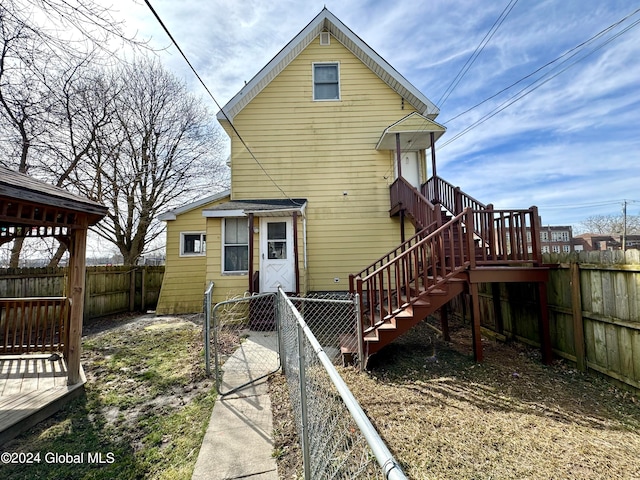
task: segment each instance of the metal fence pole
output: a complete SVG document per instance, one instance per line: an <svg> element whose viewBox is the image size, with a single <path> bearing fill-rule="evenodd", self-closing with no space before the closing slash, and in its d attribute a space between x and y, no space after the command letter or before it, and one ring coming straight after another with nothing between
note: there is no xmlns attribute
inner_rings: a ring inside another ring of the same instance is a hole
<svg viewBox="0 0 640 480"><path fill-rule="evenodd" d="M286 354L284 332L283 333L284 325L284 310L281 306L281 300L279 292L275 295L274 300L275 320L277 336L278 336L278 346L280 361L281 373L284 375L286 372Z"/></svg>
<svg viewBox="0 0 640 480"><path fill-rule="evenodd" d="M205 363L206 375L209 377L211 373L210 370L210 338L211 316L212 291L215 283L211 281L205 293L203 309L205 314L204 323L204 336L205 358ZM215 329L214 332L214 342L216 342L215 335ZM216 373L217 371L217 364L216 366Z"/></svg>
<svg viewBox="0 0 640 480"><path fill-rule="evenodd" d="M364 353L363 344L363 331L361 319L360 302L360 295L356 293L353 299L354 303L356 322L356 332L357 340L359 372L363 372L365 365Z"/></svg>
<svg viewBox="0 0 640 480"><path fill-rule="evenodd" d="M304 335L301 325L296 324L296 328L298 345L299 378L302 432L301 433L301 443L303 460L304 476L305 480L311 480L311 473L310 468L311 464L308 431L308 414L307 407L305 358Z"/></svg>

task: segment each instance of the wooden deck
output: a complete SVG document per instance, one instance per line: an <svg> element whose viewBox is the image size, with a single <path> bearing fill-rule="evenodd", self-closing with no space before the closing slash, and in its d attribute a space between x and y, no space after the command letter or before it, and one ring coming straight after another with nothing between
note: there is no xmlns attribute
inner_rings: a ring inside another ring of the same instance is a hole
<svg viewBox="0 0 640 480"><path fill-rule="evenodd" d="M42 355L0 355L0 445L58 411L63 405L83 392L85 380L84 373L81 368L82 381L72 386L67 385L68 375L66 362L64 358L54 361L49 360L50 354Z"/></svg>

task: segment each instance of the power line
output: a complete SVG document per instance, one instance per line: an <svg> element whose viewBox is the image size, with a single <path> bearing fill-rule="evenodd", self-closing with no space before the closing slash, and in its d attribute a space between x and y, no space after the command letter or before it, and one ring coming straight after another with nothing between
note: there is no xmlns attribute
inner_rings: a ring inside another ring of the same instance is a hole
<svg viewBox="0 0 640 480"><path fill-rule="evenodd" d="M640 20L637 20L626 28L609 38L600 45L596 46L594 49L559 71L553 75L549 76L551 72L548 73L527 85L510 98L469 126L440 146L440 150L491 118L544 85L578 63L590 56L632 28L640 24ZM640 8L632 14L626 17L626 18L640 11ZM570 59L567 59L559 65L565 64ZM568 58L574 58L575 54Z"/></svg>
<svg viewBox="0 0 640 480"><path fill-rule="evenodd" d="M229 123L233 131L252 158L275 187L290 201L299 206L301 205L292 199L278 184L271 176L254 154L224 110L217 101L201 77L187 57L172 35L169 30L148 0L144 0L146 4L152 13L190 68L202 86Z"/></svg>
<svg viewBox="0 0 640 480"><path fill-rule="evenodd" d="M481 53L518 2L518 0L510 0L509 4L504 9L483 38L472 54L467 60L460 71L443 93L437 104L440 109L466 74L480 54Z"/></svg>
<svg viewBox="0 0 640 480"><path fill-rule="evenodd" d="M583 48L587 45L622 23L640 11L640 8L599 32L585 41L579 44L552 60L525 76L494 94L455 116L443 122L443 126L452 121L482 105L488 101L496 97L534 75L566 56L575 51ZM569 57L570 58L578 54L578 51Z"/></svg>

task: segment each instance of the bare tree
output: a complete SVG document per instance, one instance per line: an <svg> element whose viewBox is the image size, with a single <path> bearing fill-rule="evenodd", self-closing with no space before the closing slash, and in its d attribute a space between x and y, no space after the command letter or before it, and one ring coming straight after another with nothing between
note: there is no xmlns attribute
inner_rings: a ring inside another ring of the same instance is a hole
<svg viewBox="0 0 640 480"><path fill-rule="evenodd" d="M125 35L123 22L114 19L109 8L93 0L1 0L0 5L0 162L19 171L35 175L58 185L64 184L71 172L86 152L87 145L71 144L71 161L64 163L65 168L55 176L48 166L62 157L58 152L51 152L51 133L60 128L60 118L76 121L73 112L66 110L64 101L72 90L77 91L76 81L80 70L100 56L100 64L118 60L114 52L122 51L121 46L146 47L145 43ZM23 242L20 238L13 242L10 265L17 266ZM79 134L80 130L74 125L71 131Z"/></svg>
<svg viewBox="0 0 640 480"><path fill-rule="evenodd" d="M110 209L106 219L96 226L98 234L117 246L126 264L136 264L146 247L163 232L162 225L155 219L160 211L223 187L227 181L227 170L221 159L224 144L219 130L214 130L215 120L200 100L188 92L185 84L163 68L158 60L145 58L119 68L117 84L117 96L106 95L105 100L114 103L115 120L105 126L97 136L95 147L88 153L91 161L86 172L79 168L74 171L79 183L75 186L88 196L107 205Z"/></svg>
<svg viewBox="0 0 640 480"><path fill-rule="evenodd" d="M624 215L594 215L589 217L588 217L580 223L580 230L590 233L621 235L624 231ZM626 215L626 234L640 234L640 216L636 215Z"/></svg>

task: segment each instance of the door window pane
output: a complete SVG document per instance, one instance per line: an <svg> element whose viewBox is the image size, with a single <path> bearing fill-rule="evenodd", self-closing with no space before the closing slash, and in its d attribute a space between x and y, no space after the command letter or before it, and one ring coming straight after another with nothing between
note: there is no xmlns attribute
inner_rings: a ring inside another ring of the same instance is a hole
<svg viewBox="0 0 640 480"><path fill-rule="evenodd" d="M272 222L267 224L267 237L268 259L287 259L287 245L286 230L287 222Z"/></svg>

